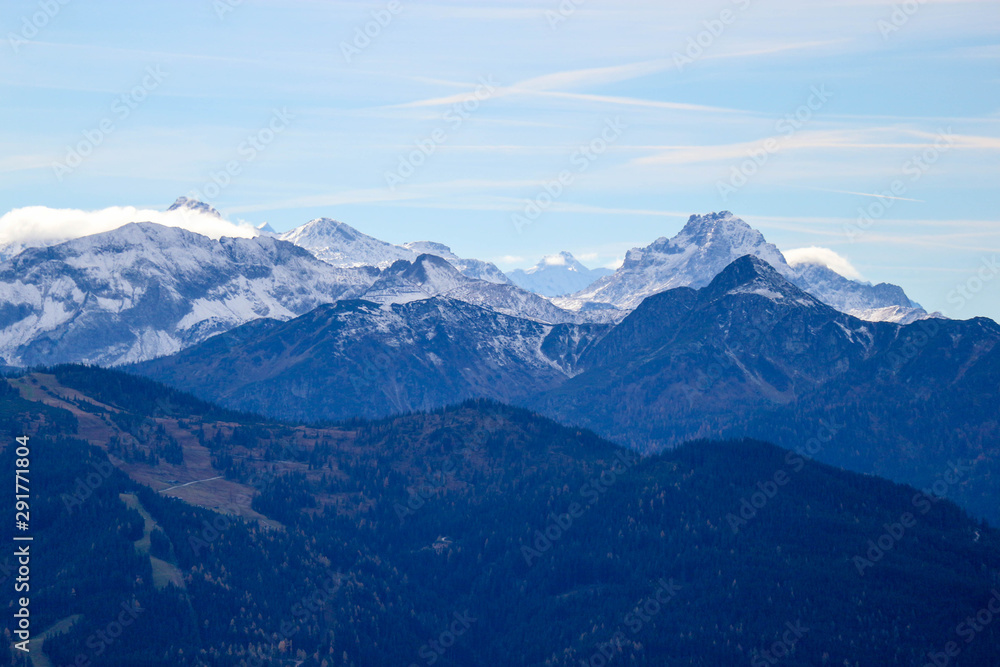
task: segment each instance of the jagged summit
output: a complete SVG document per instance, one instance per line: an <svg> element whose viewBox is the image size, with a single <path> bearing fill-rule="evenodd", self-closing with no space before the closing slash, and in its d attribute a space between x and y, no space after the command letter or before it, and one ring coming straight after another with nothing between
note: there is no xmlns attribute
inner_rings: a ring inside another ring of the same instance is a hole
<svg viewBox="0 0 1000 667"><path fill-rule="evenodd" d="M563 251L553 255L546 255L534 266L526 270L519 269L511 272L508 276L512 282L524 288L545 296L554 297L573 293L585 288L600 278L614 273L606 268L590 269L578 261L570 252Z"/></svg>
<svg viewBox="0 0 1000 667"><path fill-rule="evenodd" d="M846 278L823 266L813 265L790 266L778 247L766 241L762 233L728 211L701 215L692 215L682 229L672 238L661 237L646 247L632 249L627 253L623 265L617 272L570 296L554 301L563 308L579 310L594 302L610 304L624 310L633 310L648 296L677 287L686 286L698 288L708 285L720 272L736 260L746 255L752 255L767 263L779 274L812 296L840 311L870 320L912 321L928 315L896 286L884 284L874 286Z"/></svg>
<svg viewBox="0 0 1000 667"><path fill-rule="evenodd" d="M413 251L414 255L425 254L431 254L445 259L467 276L473 278L499 284L510 284L511 282L505 274L493 263L476 259L467 259L460 257L453 252L450 247L441 243L429 241L406 242L403 247Z"/></svg>
<svg viewBox="0 0 1000 667"><path fill-rule="evenodd" d="M166 211L183 210L191 210L209 214L217 218L222 219L222 215L215 208L208 204L195 199L182 196L177 198L173 204Z"/></svg>
<svg viewBox="0 0 1000 667"><path fill-rule="evenodd" d="M383 271L379 278L362 297L367 300L382 304L399 304L441 296L457 299L509 315L514 315L539 322L554 323L570 322L576 319L575 314L561 310L542 297L511 284L500 284L468 276L459 270L452 262L433 254L425 253L416 257L413 261L399 260Z"/></svg>
<svg viewBox="0 0 1000 667"><path fill-rule="evenodd" d="M704 298L716 298L737 294L754 294L775 301L793 301L800 305L818 305L820 302L785 278L769 263L754 255L746 255L737 259L716 276L709 285L704 288Z"/></svg>

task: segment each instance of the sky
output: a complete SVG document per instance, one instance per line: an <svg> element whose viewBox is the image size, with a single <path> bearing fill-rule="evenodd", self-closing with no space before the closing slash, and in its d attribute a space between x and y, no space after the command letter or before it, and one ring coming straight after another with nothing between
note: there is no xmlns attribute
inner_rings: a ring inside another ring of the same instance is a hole
<svg viewBox="0 0 1000 667"><path fill-rule="evenodd" d="M268 223L281 232L325 215L392 243L429 239L449 244L458 255L492 260L506 270L533 265L541 256L568 250L590 266L615 266L627 250L676 233L690 215L730 209L794 257L820 258L867 281L897 283L926 308L960 319L983 315L1000 320L1000 94L1000 2L961 0L712 0L700 2L615 0L325 2L314 0L154 0L144 3L92 0L6 0L0 24L0 213L24 220L25 206L88 211L163 210L180 195L202 198L238 225Z"/></svg>

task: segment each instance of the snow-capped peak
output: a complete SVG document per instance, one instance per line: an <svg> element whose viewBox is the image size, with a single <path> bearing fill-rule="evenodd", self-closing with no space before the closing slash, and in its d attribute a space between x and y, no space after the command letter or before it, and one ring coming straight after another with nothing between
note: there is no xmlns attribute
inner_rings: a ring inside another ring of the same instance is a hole
<svg viewBox="0 0 1000 667"><path fill-rule="evenodd" d="M258 318L289 319L337 299L357 296L373 283L378 273L373 269L339 269L317 260L303 249L267 236L216 239L180 228L145 222L127 224L113 230L69 241L43 249L27 249L11 261L0 264L0 308L10 315L0 320L0 355L8 364L27 365L78 362L117 364L142 360L175 352L190 344Z"/></svg>
<svg viewBox="0 0 1000 667"><path fill-rule="evenodd" d="M692 215L680 232L672 238L661 237L646 247L632 249L627 253L622 267L612 275L599 280L589 287L556 303L576 310L588 302L610 303L622 309L634 309L646 296L681 286L702 287L708 284L726 267L738 258L748 254L759 257L787 277L794 273L776 246L767 243L762 234L728 211L703 215Z"/></svg>
<svg viewBox="0 0 1000 667"><path fill-rule="evenodd" d="M306 249L319 259L337 267L375 266L384 269L399 259L411 260L414 258L414 253L407 249L369 236L342 222L328 218L319 218L280 235L279 239L288 241Z"/></svg>
<svg viewBox="0 0 1000 667"><path fill-rule="evenodd" d="M430 241L417 241L406 243L402 246L412 251L417 255L429 254L445 259L465 275L472 278L498 284L510 284L509 278L493 263L475 259L468 259L459 257L447 245Z"/></svg>
<svg viewBox="0 0 1000 667"><path fill-rule="evenodd" d="M545 296L554 297L573 293L583 289L598 279L612 273L609 269L590 269L578 261L570 252L562 251L555 254L545 256L534 266L526 270L514 270L508 276L512 282L523 288Z"/></svg>
<svg viewBox="0 0 1000 667"><path fill-rule="evenodd" d="M182 196L177 198L173 204L166 211L185 210L191 210L209 214L221 220L223 216L215 208L208 204L197 200Z"/></svg>
<svg viewBox="0 0 1000 667"><path fill-rule="evenodd" d="M450 247L441 243L429 241L417 241L404 243L403 247L411 250L418 255L423 254L429 254L437 256L450 261L460 259L453 252Z"/></svg>
<svg viewBox="0 0 1000 667"><path fill-rule="evenodd" d="M890 285L869 285L846 278L825 267L809 264L792 267L778 248L767 241L760 232L728 211L692 216L673 238L662 237L645 247L632 249L627 253L622 267L615 273L568 297L557 299L553 302L564 308L579 310L594 302L610 304L625 310L634 309L645 297L673 288L687 286L699 288L708 285L723 269L742 256L751 255L767 263L782 276L823 302L843 312L862 317L883 318L888 307L898 306L899 310L892 310L894 317L915 318L926 316L923 310L907 298L900 288Z"/></svg>

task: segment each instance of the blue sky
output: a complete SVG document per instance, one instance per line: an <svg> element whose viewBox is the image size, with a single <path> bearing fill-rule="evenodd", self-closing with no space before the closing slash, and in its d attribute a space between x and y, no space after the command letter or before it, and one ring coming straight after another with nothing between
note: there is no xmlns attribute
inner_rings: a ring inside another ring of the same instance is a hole
<svg viewBox="0 0 1000 667"><path fill-rule="evenodd" d="M319 216L335 217L388 242L432 239L449 244L457 253L495 261L506 269L530 265L543 255L568 249L591 266L613 264L630 248L677 232L689 214L731 209L784 250L816 246L837 251L868 280L896 282L926 307L960 319L983 314L1000 320L1000 276L993 262L1000 253L1000 94L1000 2L722 0L709 2L566 0L487 2L364 2L183 0L138 3L67 0L7 1L0 31L0 213L27 206L91 209L122 205L163 209L178 196L199 192L230 219L269 223L282 231Z"/></svg>

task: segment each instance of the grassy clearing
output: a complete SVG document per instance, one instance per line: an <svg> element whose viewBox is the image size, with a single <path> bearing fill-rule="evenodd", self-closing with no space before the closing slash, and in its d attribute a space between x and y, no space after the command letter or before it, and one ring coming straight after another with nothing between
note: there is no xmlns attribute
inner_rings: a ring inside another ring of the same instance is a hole
<svg viewBox="0 0 1000 667"><path fill-rule="evenodd" d="M121 500L129 507L138 511L144 520L144 532L142 537L134 543L137 550L150 558L154 586L159 590L164 590L170 582L181 589L185 588L184 578L178 567L175 564L150 555L150 536L153 529L158 527L157 523L144 507L136 495L132 494L120 494ZM173 559L173 550L171 546L171 559Z"/></svg>

